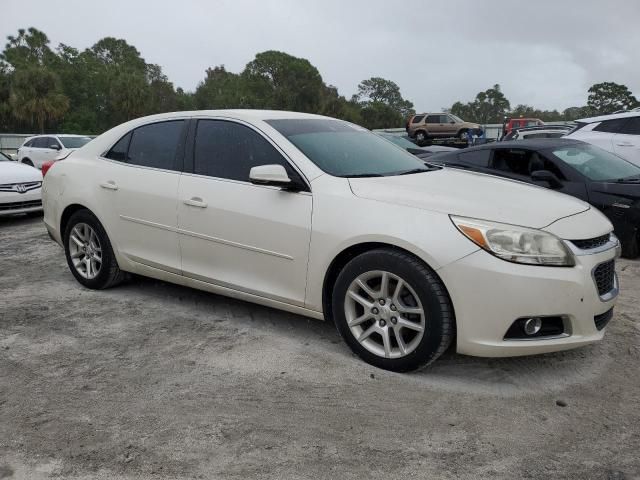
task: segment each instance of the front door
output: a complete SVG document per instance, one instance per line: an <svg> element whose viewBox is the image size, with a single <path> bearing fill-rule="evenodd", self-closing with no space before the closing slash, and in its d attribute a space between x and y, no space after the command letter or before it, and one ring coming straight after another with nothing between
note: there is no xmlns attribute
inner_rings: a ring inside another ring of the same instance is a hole
<svg viewBox="0 0 640 480"><path fill-rule="evenodd" d="M225 120L198 120L195 133L191 173L182 175L179 188L178 219L183 272L185 276L277 300L299 305L304 305L311 225L312 197L310 192L288 192L275 187L255 185L249 182L249 171L254 166L274 164L283 165L290 176L299 175L274 145L253 128L243 124Z"/></svg>

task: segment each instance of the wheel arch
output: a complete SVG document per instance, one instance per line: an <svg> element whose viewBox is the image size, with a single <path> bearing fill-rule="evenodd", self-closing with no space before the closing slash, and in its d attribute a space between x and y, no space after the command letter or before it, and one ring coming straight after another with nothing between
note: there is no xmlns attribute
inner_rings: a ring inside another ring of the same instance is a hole
<svg viewBox="0 0 640 480"><path fill-rule="evenodd" d="M82 210L86 210L98 218L92 210L86 206L81 204L75 203L66 206L61 215L60 222L60 237L63 238L68 222L72 215L78 211Z"/></svg>
<svg viewBox="0 0 640 480"><path fill-rule="evenodd" d="M403 253L412 257L423 264L430 269L441 282L450 301L453 309L455 322L455 308L447 287L445 283L436 270L423 259L414 253L404 248L390 243L382 242L361 242L349 246L344 249L334 257L325 274L322 289L322 304L324 316L326 320L332 320L332 294L334 286L338 276L342 270L350 260L365 252L377 249L386 249Z"/></svg>

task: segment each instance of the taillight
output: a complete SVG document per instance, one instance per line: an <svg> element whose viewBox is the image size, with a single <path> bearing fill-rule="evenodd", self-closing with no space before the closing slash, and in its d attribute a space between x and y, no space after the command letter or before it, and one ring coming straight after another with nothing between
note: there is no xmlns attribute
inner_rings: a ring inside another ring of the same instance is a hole
<svg viewBox="0 0 640 480"><path fill-rule="evenodd" d="M54 161L47 161L43 163L42 166L41 170L43 178L49 170L55 163Z"/></svg>

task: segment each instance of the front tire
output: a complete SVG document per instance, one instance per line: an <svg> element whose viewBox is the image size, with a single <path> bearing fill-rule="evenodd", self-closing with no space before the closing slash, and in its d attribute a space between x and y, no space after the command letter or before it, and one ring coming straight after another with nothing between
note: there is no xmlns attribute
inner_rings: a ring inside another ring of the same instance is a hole
<svg viewBox="0 0 640 480"><path fill-rule="evenodd" d="M459 131L457 137L461 140L467 140L468 138L466 129L463 129Z"/></svg>
<svg viewBox="0 0 640 480"><path fill-rule="evenodd" d="M400 372L415 370L426 366L438 358L450 345L454 336L455 322L453 307L443 284L434 272L421 261L406 253L387 249L377 249L362 254L351 260L340 273L334 286L332 300L333 317L340 334L352 350L365 361L380 368Z"/></svg>
<svg viewBox="0 0 640 480"><path fill-rule="evenodd" d="M124 278L124 274L119 268L109 239L102 225L94 215L87 210L80 210L72 215L66 226L63 238L67 263L71 272L79 283L88 288L95 289L105 289L120 283Z"/></svg>

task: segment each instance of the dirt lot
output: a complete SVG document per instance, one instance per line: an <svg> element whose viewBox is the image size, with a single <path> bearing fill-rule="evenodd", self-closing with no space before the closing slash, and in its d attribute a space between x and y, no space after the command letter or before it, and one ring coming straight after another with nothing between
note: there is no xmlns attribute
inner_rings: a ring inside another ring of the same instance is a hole
<svg viewBox="0 0 640 480"><path fill-rule="evenodd" d="M399 478L515 478L640 479L640 262L620 261L618 269L623 289L617 311L602 344L564 353L517 359L479 359L448 353L431 368L416 374L396 374L374 369L352 356L330 324L155 281L138 279L111 290L95 292L80 287L68 271L61 248L49 240L40 218L0 220L0 479L9 478L238 478L394 479Z"/></svg>

